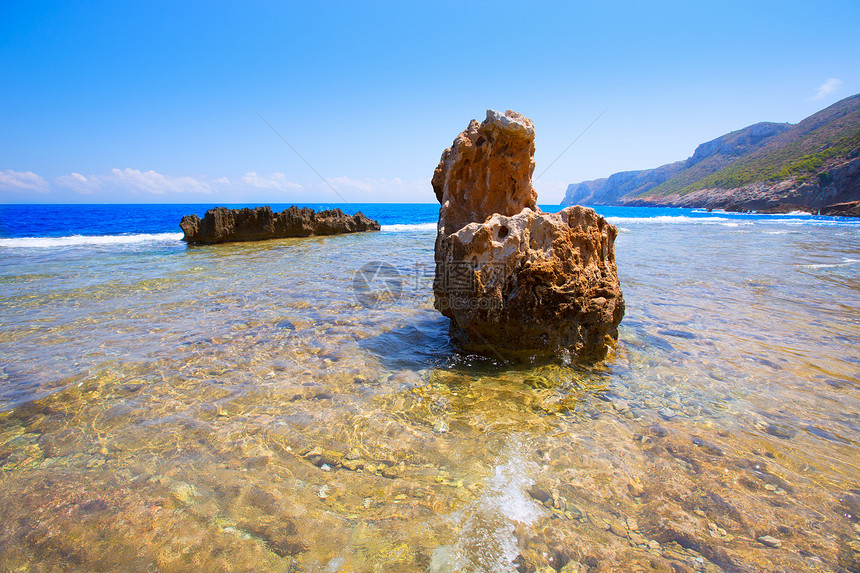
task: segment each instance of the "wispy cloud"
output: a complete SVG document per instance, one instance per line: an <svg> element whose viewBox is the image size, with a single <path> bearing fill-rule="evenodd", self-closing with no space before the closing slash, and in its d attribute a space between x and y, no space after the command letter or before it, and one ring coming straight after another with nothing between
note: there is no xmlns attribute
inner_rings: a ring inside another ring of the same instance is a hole
<svg viewBox="0 0 860 573"><path fill-rule="evenodd" d="M374 183L379 184L379 181L386 181L382 180L361 179L344 176L339 176L328 179L336 187L347 187L367 192L372 190Z"/></svg>
<svg viewBox="0 0 860 573"><path fill-rule="evenodd" d="M31 171L20 172L9 169L10 170L0 171L0 190L21 193L47 193L49 190L49 185L41 176Z"/></svg>
<svg viewBox="0 0 860 573"><path fill-rule="evenodd" d="M147 193L160 194L171 192L188 193L209 193L213 190L210 184L197 178L185 176L181 177L168 176L151 170L143 172L128 168L122 170L114 168L108 178L117 184Z"/></svg>
<svg viewBox="0 0 860 573"><path fill-rule="evenodd" d="M247 173L242 177L242 181L250 186L262 189L272 189L285 191L288 190L298 190L304 188L301 184L289 181L284 173L276 172L268 176L261 176L252 171Z"/></svg>
<svg viewBox="0 0 860 573"><path fill-rule="evenodd" d="M837 78L828 78L823 84L817 87L815 95L810 99L815 100L819 100L823 99L840 88L844 82Z"/></svg>
<svg viewBox="0 0 860 573"><path fill-rule="evenodd" d="M53 181L57 186L66 188L81 194L90 194L101 191L112 190L161 195L171 193L200 193L207 194L213 192L213 186L202 178L198 178L187 176L171 176L162 174L153 170L143 171L129 168L121 169L115 168L106 174L98 174L87 176L74 172L68 175L58 177Z"/></svg>
<svg viewBox="0 0 860 573"><path fill-rule="evenodd" d="M47 180L38 174L30 171L0 170L0 193L13 192L20 196L30 193L38 193L73 200L76 195L88 201L114 200L125 201L132 200L168 202L182 200L194 200L193 195L205 195L211 200L232 202L263 201L290 201L301 202L320 201L337 202L422 201L431 202L435 199L428 179L380 178L364 178L345 176L334 177L323 183L315 181L298 183L279 171L264 175L250 170L240 177L178 176L168 175L152 170L145 171L129 168L114 168L107 172L91 174L73 172ZM329 183L338 190L333 193Z"/></svg>
<svg viewBox="0 0 860 573"><path fill-rule="evenodd" d="M53 182L58 186L70 189L81 194L90 194L98 190L98 184L96 181L92 181L85 176L76 172L72 172L71 174L58 177Z"/></svg>
<svg viewBox="0 0 860 573"><path fill-rule="evenodd" d="M429 179L404 179L399 177L389 178L357 178L345 176L339 176L328 179L338 190L345 192L346 197L352 201L358 202L367 201L400 201L423 200L431 201L435 200Z"/></svg>

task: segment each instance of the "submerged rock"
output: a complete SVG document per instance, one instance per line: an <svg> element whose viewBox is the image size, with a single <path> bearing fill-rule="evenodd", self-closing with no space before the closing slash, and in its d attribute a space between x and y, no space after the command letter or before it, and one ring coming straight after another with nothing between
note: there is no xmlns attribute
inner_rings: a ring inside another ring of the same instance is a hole
<svg viewBox="0 0 860 573"><path fill-rule="evenodd" d="M773 548L777 548L781 547L782 543L781 541L769 535L765 535L757 538L757 541L769 547Z"/></svg>
<svg viewBox="0 0 860 573"><path fill-rule="evenodd" d="M534 165L534 128L531 120L513 111L501 114L490 109L483 124L473 120L444 153L432 179L433 188L441 205L435 249L436 269L434 284L435 308L451 319L451 334L466 351L520 361L569 351L576 358L587 360L603 358L623 316L624 304L615 262L614 241L618 230L592 209L574 205L556 213L543 213L537 206L537 196L531 181Z"/></svg>
<svg viewBox="0 0 860 573"><path fill-rule="evenodd" d="M279 238L316 236L380 230L381 226L377 221L368 218L359 212L351 216L338 209L316 212L312 209L293 206L274 214L270 206L253 208L231 209L219 207L208 210L202 220L195 214L184 216L179 224L184 233L183 240L189 243L206 244L246 241L255 241Z"/></svg>

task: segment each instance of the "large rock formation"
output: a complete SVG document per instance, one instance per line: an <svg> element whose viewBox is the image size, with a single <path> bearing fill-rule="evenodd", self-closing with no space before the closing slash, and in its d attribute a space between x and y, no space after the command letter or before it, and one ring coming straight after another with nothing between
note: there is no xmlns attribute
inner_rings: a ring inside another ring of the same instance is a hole
<svg viewBox="0 0 860 573"><path fill-rule="evenodd" d="M304 237L314 235L329 235L377 230L381 228L379 223L366 217L360 211L351 217L339 209L327 210L316 212L312 209L293 206L274 214L270 206L253 208L231 209L219 207L208 210L202 219L193 214L184 216L179 224L184 233L184 240L189 243L208 244L243 241L253 241L292 237Z"/></svg>
<svg viewBox="0 0 860 573"><path fill-rule="evenodd" d="M568 354L583 360L603 359L623 316L624 304L616 269L614 245L617 230L593 210L575 205L553 214L540 212L531 179L534 168L534 129L532 121L514 112L500 113L490 110L483 124L474 120L444 153L431 182L441 204L435 249L436 271L434 282L435 308L451 319L451 334L465 350L508 359L523 360Z"/></svg>

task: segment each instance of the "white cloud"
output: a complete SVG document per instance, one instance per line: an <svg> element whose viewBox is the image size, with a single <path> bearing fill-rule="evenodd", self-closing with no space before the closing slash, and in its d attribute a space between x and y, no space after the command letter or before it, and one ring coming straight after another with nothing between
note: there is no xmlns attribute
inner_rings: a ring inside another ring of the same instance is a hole
<svg viewBox="0 0 860 573"><path fill-rule="evenodd" d="M175 177L163 175L152 170L142 172L138 170L127 168L122 170L115 168L111 170L110 179L118 185L127 187L148 193L161 194L169 192L192 193L209 193L213 190L210 184L193 177Z"/></svg>
<svg viewBox="0 0 860 573"><path fill-rule="evenodd" d="M85 194L89 194L96 190L96 186L86 177L81 174L73 172L71 174L58 177L54 181L56 185L70 189L78 193Z"/></svg>
<svg viewBox="0 0 860 573"><path fill-rule="evenodd" d="M73 172L47 180L32 172L0 171L0 192L11 191L18 193L50 193L59 197L73 198L76 194L89 201L133 201L134 197L146 201L168 202L195 194L205 194L212 200L239 202L267 201L326 202L362 203L367 202L434 202L435 198L428 178L405 179L400 177L388 178L364 178L341 176L329 178L327 184L317 179L300 183L289 180L284 173L276 172L266 175L250 171L239 177L177 176L167 175L151 170L145 171L129 168L114 168L107 172L84 175L79 172Z"/></svg>
<svg viewBox="0 0 860 573"><path fill-rule="evenodd" d="M344 187L349 187L363 191L368 192L372 191L373 183L386 180L357 179L345 176L337 176L339 177L330 178L329 181L335 188Z"/></svg>
<svg viewBox="0 0 860 573"><path fill-rule="evenodd" d="M839 79L835 78L828 78L822 85L817 88L817 93L810 99L815 100L819 100L824 98L837 90L841 87L843 82Z"/></svg>
<svg viewBox="0 0 860 573"><path fill-rule="evenodd" d="M429 178L405 179L398 177L390 178L356 178L345 176L337 176L328 180L346 200L353 202L375 202L379 201L402 202L434 202L435 200Z"/></svg>
<svg viewBox="0 0 860 573"><path fill-rule="evenodd" d="M46 193L49 189L47 182L39 175L30 171L20 172L9 169L5 171L0 171L0 190L6 191L26 193L30 192L41 193Z"/></svg>
<svg viewBox="0 0 860 573"><path fill-rule="evenodd" d="M57 186L64 187L82 194L89 194L104 190L121 192L126 191L139 192L158 195L170 193L202 193L207 194L213 192L213 186L203 179L188 176L178 177L161 174L153 170L144 171L128 168L123 169L113 168L110 173L92 175L88 177L76 172L56 178L54 182Z"/></svg>
<svg viewBox="0 0 860 573"><path fill-rule="evenodd" d="M301 184L289 181L283 173L276 172L267 177L258 175L257 173L252 171L245 174L242 178L243 182L254 187L265 189L272 189L285 191L291 189L295 190L304 188Z"/></svg>

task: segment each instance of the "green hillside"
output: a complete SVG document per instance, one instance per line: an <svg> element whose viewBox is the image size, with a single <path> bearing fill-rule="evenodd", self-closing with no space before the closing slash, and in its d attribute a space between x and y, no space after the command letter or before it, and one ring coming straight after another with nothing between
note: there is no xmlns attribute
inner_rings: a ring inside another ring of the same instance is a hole
<svg viewBox="0 0 860 573"><path fill-rule="evenodd" d="M716 171L703 177L692 180L691 173L685 170L672 178L640 195L652 197L673 194L684 195L698 190L715 188L732 189L756 182L780 181L793 176L802 182L820 176L825 185L827 174L820 171L830 161L844 160L860 155L860 94L840 101L793 126L783 133L772 138L762 147L738 158Z"/></svg>

